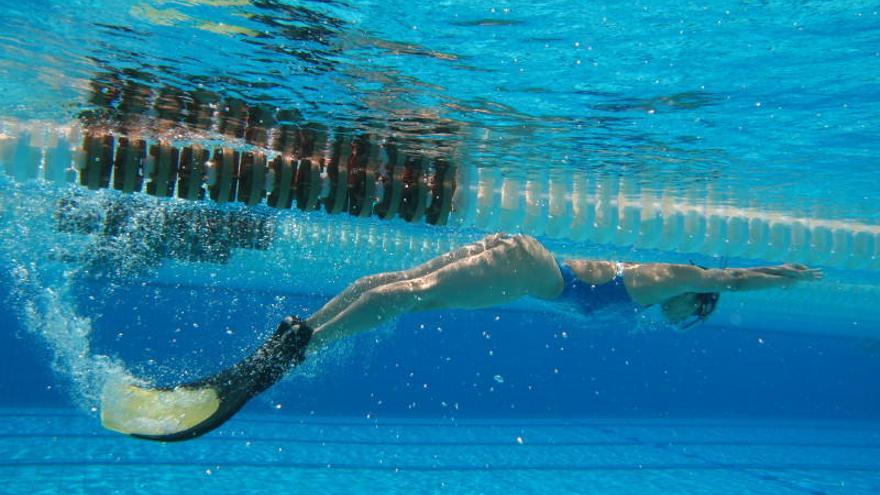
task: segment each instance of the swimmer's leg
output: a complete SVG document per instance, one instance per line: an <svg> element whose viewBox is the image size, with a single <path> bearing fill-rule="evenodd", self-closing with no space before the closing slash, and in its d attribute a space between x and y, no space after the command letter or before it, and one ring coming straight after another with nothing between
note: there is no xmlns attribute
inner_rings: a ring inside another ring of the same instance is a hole
<svg viewBox="0 0 880 495"><path fill-rule="evenodd" d="M388 319L409 311L446 308L477 308L502 304L526 295L550 299L561 290L562 281L552 255L532 238L521 236L512 237L494 236L482 245L473 245L440 257L410 271L388 277L393 282L383 283L381 278L351 290L346 297L351 300L335 315L313 332L311 325L290 318L285 319L271 338L249 357L232 367L206 379L172 388L147 388L123 384L105 389L102 399L102 421L105 427L140 438L163 441L173 441L194 438L214 429L230 418L250 399L268 388L304 359L306 347L312 342L322 343L371 328Z"/></svg>
<svg viewBox="0 0 880 495"><path fill-rule="evenodd" d="M437 270L453 262L479 254L500 244L501 240L509 237L503 234L493 234L479 241L441 255L406 271L388 272L363 277L351 284L343 291L326 304L318 311L309 317L308 324L313 328L317 328L324 324L354 302L364 293L376 287L406 280L411 280L421 277Z"/></svg>
<svg viewBox="0 0 880 495"><path fill-rule="evenodd" d="M498 239L494 246L476 254L464 257L425 271L418 277L377 285L363 292L353 301L332 317L321 324L313 326L315 333L312 343L318 345L369 329L404 313L424 310L457 308L468 309L484 308L511 302L525 296L549 299L555 297L562 290L562 281L554 257L533 238L524 235ZM306 321L312 326L313 318Z"/></svg>

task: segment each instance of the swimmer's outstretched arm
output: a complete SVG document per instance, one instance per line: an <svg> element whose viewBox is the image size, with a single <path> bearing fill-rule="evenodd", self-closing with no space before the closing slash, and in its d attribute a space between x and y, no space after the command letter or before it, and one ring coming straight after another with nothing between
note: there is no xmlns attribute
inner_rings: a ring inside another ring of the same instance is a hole
<svg viewBox="0 0 880 495"><path fill-rule="evenodd" d="M790 287L798 282L819 280L823 279L823 272L819 269L810 268L800 264L785 264L777 266L745 268L712 269L700 271L693 283L695 289L703 291L749 291Z"/></svg>
<svg viewBox="0 0 880 495"><path fill-rule="evenodd" d="M823 271L798 264L787 264L765 267L713 269L704 269L693 265L673 264L648 264L639 266L633 270L633 282L639 302L646 304L655 304L678 294L689 292L725 292L752 291L790 287L799 282L822 280Z"/></svg>

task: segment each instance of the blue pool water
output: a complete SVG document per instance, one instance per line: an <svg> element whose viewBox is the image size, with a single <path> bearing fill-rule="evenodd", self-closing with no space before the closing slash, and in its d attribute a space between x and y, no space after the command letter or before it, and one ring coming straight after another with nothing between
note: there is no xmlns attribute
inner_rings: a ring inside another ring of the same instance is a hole
<svg viewBox="0 0 880 495"><path fill-rule="evenodd" d="M0 1L0 467L1 493L267 493L311 490L329 493L880 493L880 199L880 118L880 12L874 3L857 1L728 3L627 2L387 2L230 0L23 2ZM560 256L742 267L796 261L823 268L825 280L784 290L724 294L713 318L689 333L602 317L584 318L532 299L478 311L450 310L410 314L319 352L214 433L190 442L155 445L100 428L100 398L104 384L129 374L164 386L194 380L234 364L256 348L285 314L309 315L359 276L411 267L498 230L531 234ZM183 181L172 184L172 199L150 189L88 183L89 133L137 139L183 151L194 146L278 155L274 142L288 123L326 130L328 144L310 155L329 162L336 143L360 139L371 144L382 185L394 182L391 150L430 162L420 184L435 188L447 163L455 180L446 223L418 217L326 213L333 192L329 167L315 170L320 208L277 208L265 201L185 201Z"/></svg>
<svg viewBox="0 0 880 495"><path fill-rule="evenodd" d="M9 433L3 432L1 441L18 444L16 455L1 464L5 490L14 493L144 493L190 491L210 491L267 493L291 489L331 493L374 492L456 493L541 492L568 493L598 492L605 493L872 493L878 489L877 468L878 431L875 423L780 422L706 419L668 420L602 419L582 420L469 420L457 421L400 419L374 421L355 418L245 415L226 434L187 444L160 445L134 442L122 443L76 414L54 409L2 411ZM43 478L49 469L53 473L35 491L32 478Z"/></svg>

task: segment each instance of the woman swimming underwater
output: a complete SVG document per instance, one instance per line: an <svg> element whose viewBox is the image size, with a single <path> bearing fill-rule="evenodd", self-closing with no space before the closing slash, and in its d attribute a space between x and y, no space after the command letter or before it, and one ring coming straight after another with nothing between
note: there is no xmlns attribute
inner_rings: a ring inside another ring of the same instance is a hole
<svg viewBox="0 0 880 495"><path fill-rule="evenodd" d="M102 401L102 423L108 428L141 438L164 441L186 440L206 433L226 421L250 399L270 387L292 367L303 361L306 351L373 328L404 313L436 309L474 309L492 307L528 296L551 301L564 301L577 306L585 314L615 306L635 311L658 304L666 321L683 330L705 320L713 312L721 292L757 290L788 287L798 282L822 279L822 271L795 264L749 268L705 269L690 265L658 263L639 264L576 259L560 261L535 239L529 236L496 234L431 260L410 270L372 275L358 280L305 320L286 317L273 335L255 352L236 365L206 379L172 388L145 388L127 383L105 389Z"/></svg>

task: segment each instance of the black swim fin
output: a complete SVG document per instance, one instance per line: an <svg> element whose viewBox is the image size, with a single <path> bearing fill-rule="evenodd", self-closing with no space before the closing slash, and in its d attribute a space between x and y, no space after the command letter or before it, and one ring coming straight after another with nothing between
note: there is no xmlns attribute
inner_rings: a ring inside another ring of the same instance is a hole
<svg viewBox="0 0 880 495"><path fill-rule="evenodd" d="M101 419L103 427L139 438L167 442L196 438L218 427L240 410L247 401L267 389L284 376L287 371L304 361L306 347L314 331L301 321L292 317L286 317L272 336L251 355L240 362L209 378L171 388L144 388L130 384L105 387L102 397Z"/></svg>

